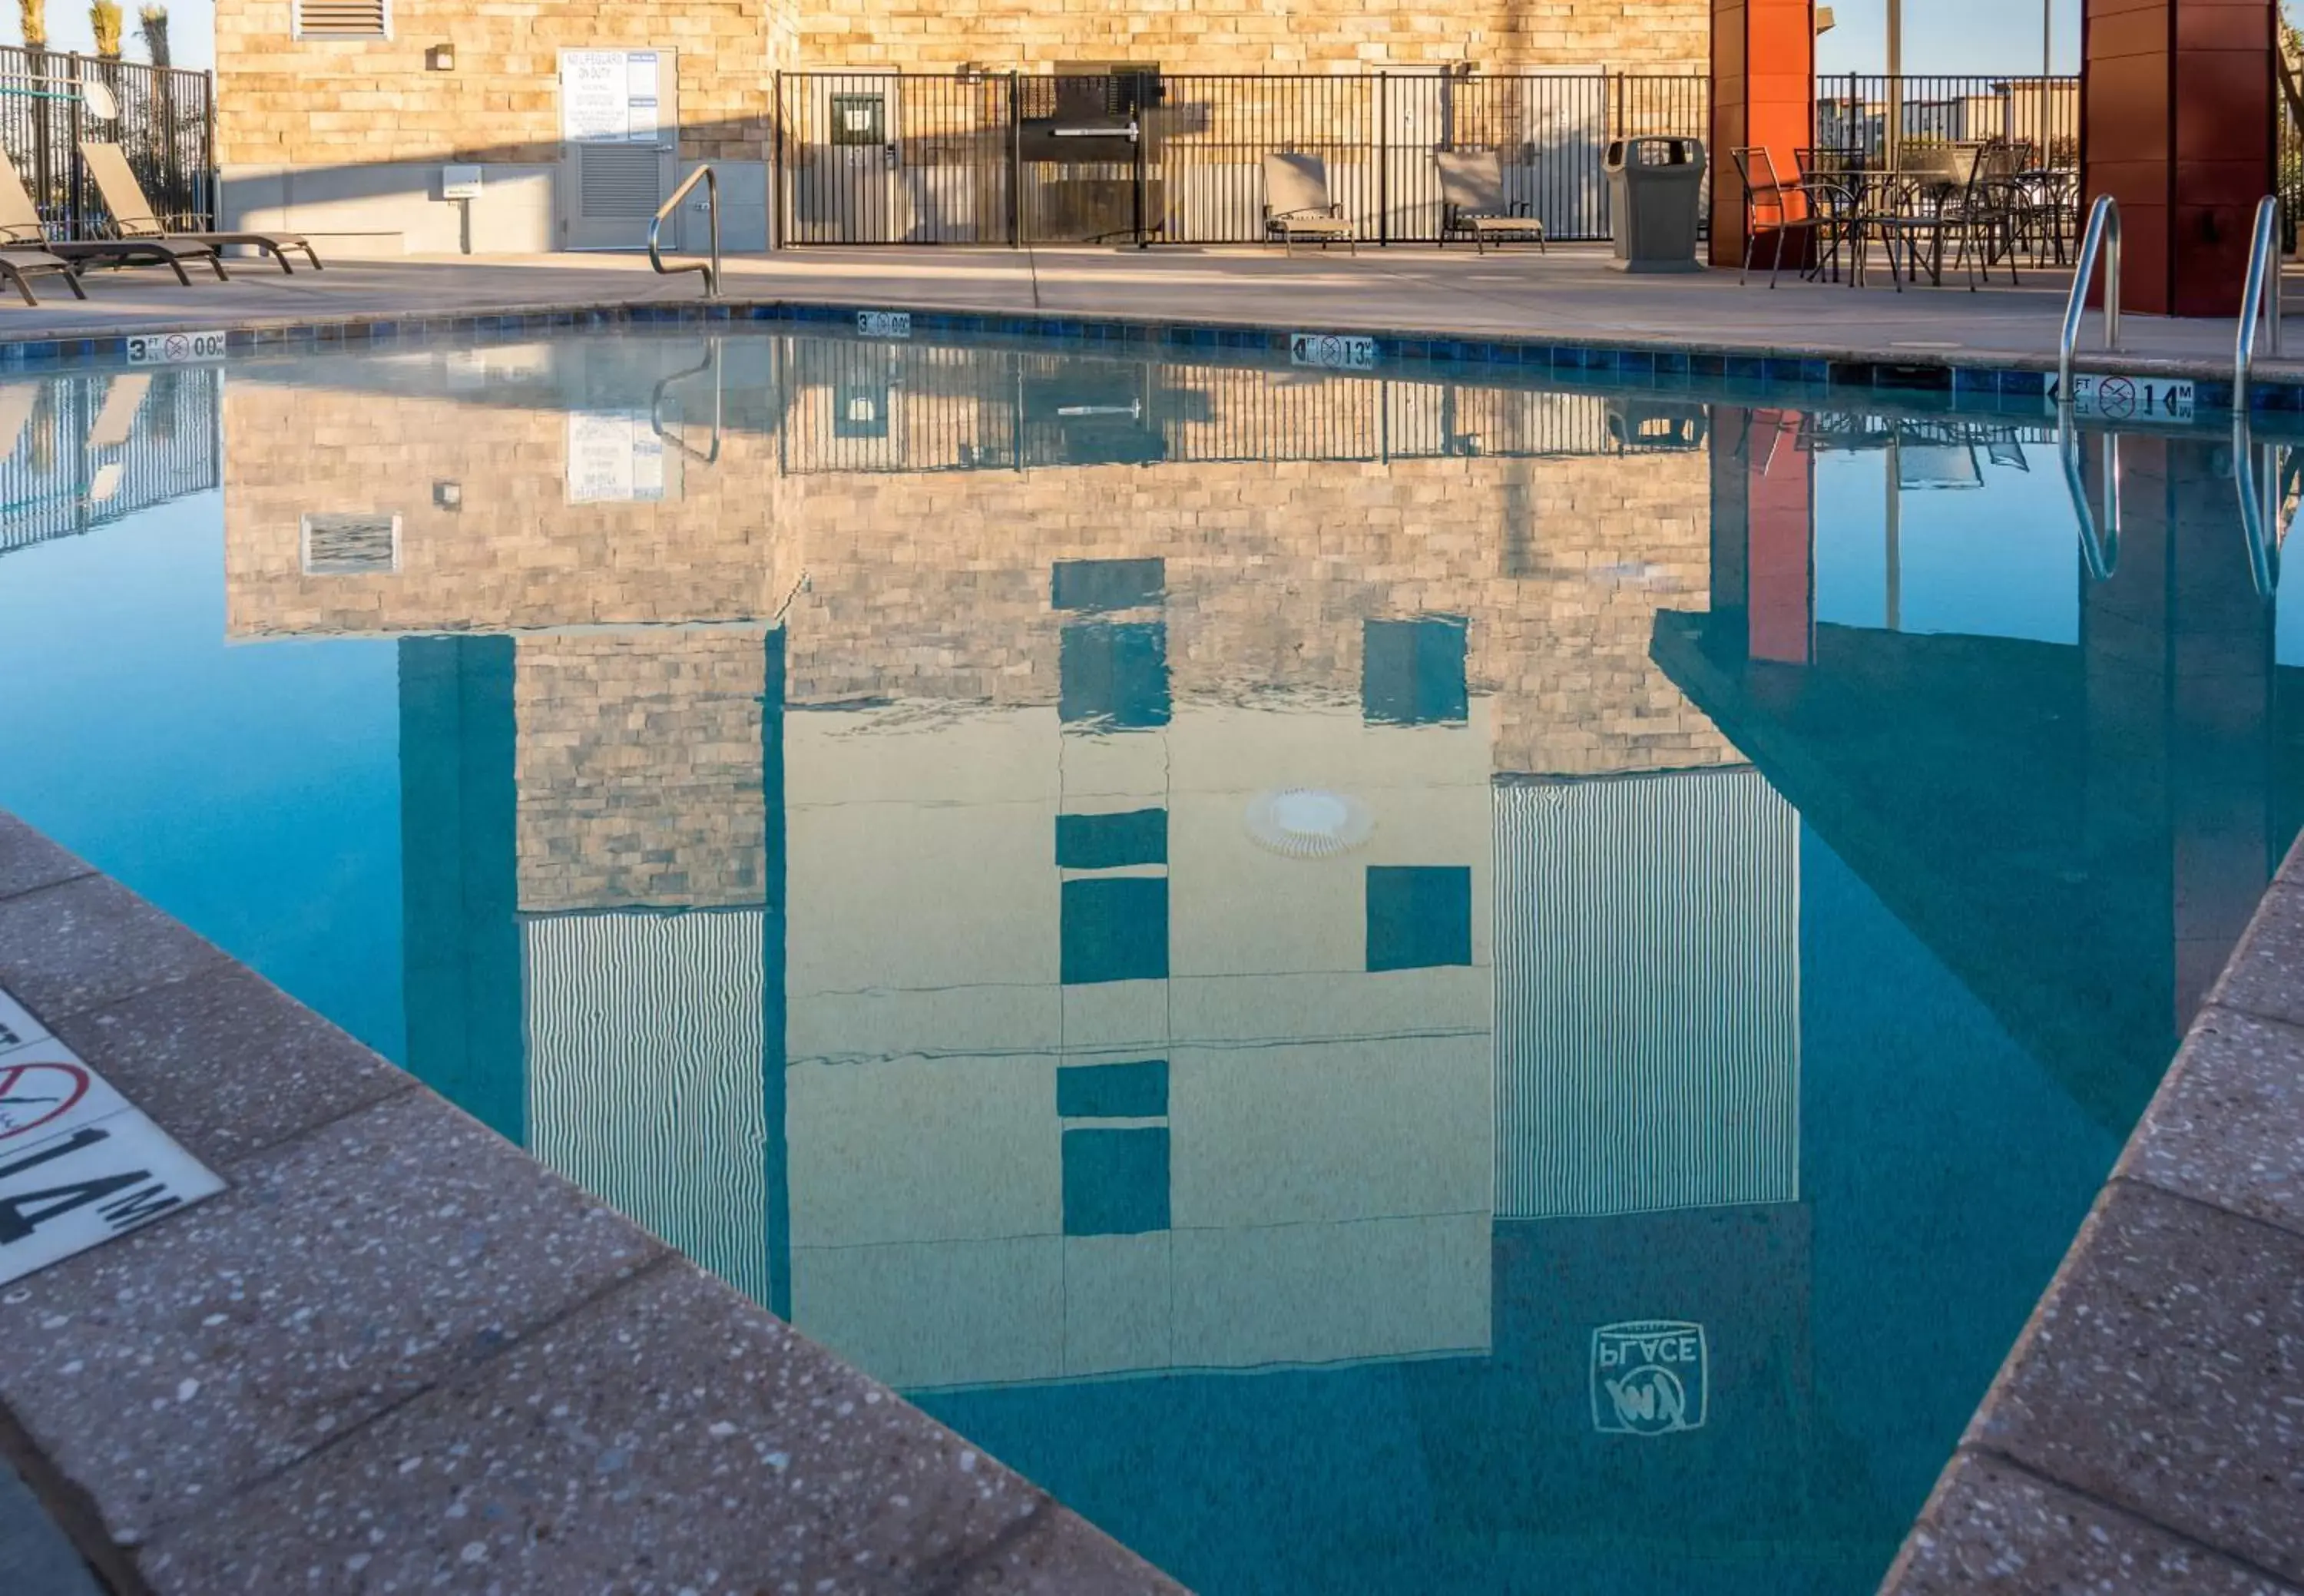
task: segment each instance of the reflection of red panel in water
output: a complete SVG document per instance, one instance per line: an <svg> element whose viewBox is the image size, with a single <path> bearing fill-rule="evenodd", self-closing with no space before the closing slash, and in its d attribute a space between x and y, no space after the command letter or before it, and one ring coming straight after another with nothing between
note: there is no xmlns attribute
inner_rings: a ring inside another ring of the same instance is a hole
<svg viewBox="0 0 2304 1596"><path fill-rule="evenodd" d="M1796 446L1798 418L1786 411L1754 411L1748 437L1749 651L1750 658L1806 665L1813 656L1813 522L1812 456Z"/></svg>

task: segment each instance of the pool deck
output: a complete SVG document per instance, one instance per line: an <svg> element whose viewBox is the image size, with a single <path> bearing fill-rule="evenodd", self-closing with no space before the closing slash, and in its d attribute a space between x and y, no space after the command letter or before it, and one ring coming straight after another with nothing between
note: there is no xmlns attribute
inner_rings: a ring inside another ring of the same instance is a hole
<svg viewBox="0 0 2304 1596"><path fill-rule="evenodd" d="M1283 255L1272 250L813 249L726 259L724 297L958 310L1115 315L1351 332L1411 328L1453 334L1686 346L1771 354L1941 364L1954 361L2042 368L2054 361L2068 276L2058 269L2025 272L2023 288L1911 287L1896 293L1880 277L1862 288L1785 277L1777 288L1739 285L1735 272L1631 277L1609 268L1604 246L1560 246L1540 256L1522 247L1478 255L1461 246ZM565 255L357 260L291 276L254 259L233 263L233 281L196 280L189 289L157 270L91 275L86 304L50 295L38 309L0 305L0 340L310 322L344 317L460 314L700 297L696 276L655 276L641 256ZM2083 368L2229 378L2232 357L2232 324L2128 316L2119 356L2103 355L2096 317L2083 325ZM2268 377L2304 378L2304 359L2262 356L2257 366Z"/></svg>
<svg viewBox="0 0 2304 1596"><path fill-rule="evenodd" d="M0 1290L0 1447L114 1588L171 1593L309 1589L1155 1591L1175 1587L1052 1499L566 1184L127 891L0 814L0 982L232 1186L224 1195ZM2291 856L1887 1578L1888 1592L2304 1592L2304 849ZM1233 252L821 251L730 262L731 297L1538 336L1690 342L1772 352L2032 362L2054 355L2058 285L1978 293L1621 277L1589 250L1548 256L1365 250L1357 259ZM231 284L97 279L90 305L9 311L1 327L24 337L694 298L694 278L656 280L631 259L562 256L526 261L368 261L287 279L250 265ZM2128 356L2201 374L2228 371L2231 326L2130 318Z"/></svg>
<svg viewBox="0 0 2304 1596"><path fill-rule="evenodd" d="M2304 845L2291 853L2029 1323L1986 1397L1883 1588L1894 1596L1965 1592L2117 1592L2122 1596L2250 1596L2304 1590Z"/></svg>
<svg viewBox="0 0 2304 1596"><path fill-rule="evenodd" d="M12 1465L114 1592L198 1596L413 1590L630 1593L1172 1592L1177 1587L1038 1490L568 1184L114 882L0 812L0 988L228 1184L224 1193L0 1288L0 1476ZM83 1596L38 1517L13 1491L0 1496L0 1585L13 1596ZM12 1554L45 1547L47 1568Z"/></svg>

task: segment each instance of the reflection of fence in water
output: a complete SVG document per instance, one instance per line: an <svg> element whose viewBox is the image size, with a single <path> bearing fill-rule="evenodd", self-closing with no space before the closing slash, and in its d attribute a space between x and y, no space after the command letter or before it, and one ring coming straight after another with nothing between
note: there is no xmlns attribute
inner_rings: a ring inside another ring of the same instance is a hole
<svg viewBox="0 0 2304 1596"><path fill-rule="evenodd" d="M1507 200L1528 208L1555 239L1606 239L1612 225L1603 158L1610 139L1648 134L1705 135L1709 87L1704 77L1598 73L1471 76L1436 72L1343 75L947 75L840 72L782 73L777 88L785 237L795 243L990 243L1134 239L1139 218L1148 239L1170 243L1246 243L1264 241L1262 159L1271 153L1317 154L1327 166L1331 197L1367 242L1431 242L1440 239L1443 218L1436 151L1481 149L1497 153Z"/></svg>
<svg viewBox="0 0 2304 1596"><path fill-rule="evenodd" d="M215 488L220 484L216 423L220 372L213 367L156 372L58 377L0 388L0 553L92 529L193 492Z"/></svg>
<svg viewBox="0 0 2304 1596"><path fill-rule="evenodd" d="M961 351L834 340L795 340L786 369L792 381L782 441L783 469L792 474L912 472L1165 462L1369 462L1440 457L1566 457L1696 448L1705 437L1702 406L1691 402L1464 385L1431 378L1318 374L1236 366L1102 360L1012 351Z"/></svg>

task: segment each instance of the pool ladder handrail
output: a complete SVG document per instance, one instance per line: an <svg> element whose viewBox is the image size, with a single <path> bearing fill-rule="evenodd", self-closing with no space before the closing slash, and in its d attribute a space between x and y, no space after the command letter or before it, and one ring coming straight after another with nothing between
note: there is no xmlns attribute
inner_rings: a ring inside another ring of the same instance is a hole
<svg viewBox="0 0 2304 1596"><path fill-rule="evenodd" d="M687 455L707 464L716 463L721 452L724 403L724 386L721 373L722 339L716 335L708 338L706 357L698 366L676 371L657 381L652 392L649 416L652 432ZM709 372L713 385L711 438L708 449L699 449L686 440L684 418L679 428L667 429L663 420L663 405L668 392L676 382Z"/></svg>
<svg viewBox="0 0 2304 1596"><path fill-rule="evenodd" d="M721 256L716 176L710 164L700 164L658 208L650 225L648 236L648 252L653 270L663 275L693 271L703 275L705 299L717 299L721 277ZM706 186L709 235L709 260L665 265L659 248L662 225L700 180Z"/></svg>
<svg viewBox="0 0 2304 1596"><path fill-rule="evenodd" d="M2058 393L2061 403L2069 403L2071 388L2071 368L2088 293L2100 260L2103 266L2105 289L2103 306L2105 349L2114 352L2119 348L2122 234L2118 206L2113 195L2098 195L2091 208L2063 320L2058 352Z"/></svg>
<svg viewBox="0 0 2304 1596"><path fill-rule="evenodd" d="M2259 598L2269 603L2276 595L2281 554L2291 525L2283 524L2280 503L2279 444L2262 445L2269 469L2260 483L2257 471L2257 446L2253 440L2249 412L2236 407L2233 421L2232 471L2251 579Z"/></svg>
<svg viewBox="0 0 2304 1596"><path fill-rule="evenodd" d="M2238 415L2247 414L2249 388L2258 332L2266 320L2270 326L2270 354L2278 355L2281 351L2282 281L2278 254L2281 216L2280 200L2274 195L2266 195L2257 209L2241 305L2235 334L2232 406Z"/></svg>
<svg viewBox="0 0 2304 1596"><path fill-rule="evenodd" d="M2116 566L2122 520L2121 479L2116 435L2108 431L2103 435L2103 471L2108 539L2100 530L2081 475L2078 430L2069 403L2059 406L2058 452L2076 516L2082 555L2091 578L2099 581L2109 580Z"/></svg>

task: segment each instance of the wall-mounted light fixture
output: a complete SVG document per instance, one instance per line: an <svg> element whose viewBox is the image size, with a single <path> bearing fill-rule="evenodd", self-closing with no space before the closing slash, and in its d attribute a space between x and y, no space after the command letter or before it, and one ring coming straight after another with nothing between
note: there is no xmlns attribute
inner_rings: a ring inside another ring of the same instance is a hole
<svg viewBox="0 0 2304 1596"><path fill-rule="evenodd" d="M436 507L451 512L460 511L462 504L462 489L460 482L453 480L437 480L433 483L432 497Z"/></svg>
<svg viewBox="0 0 2304 1596"><path fill-rule="evenodd" d="M442 43L428 48L425 54L426 71L447 72L455 71L455 47L451 43Z"/></svg>

